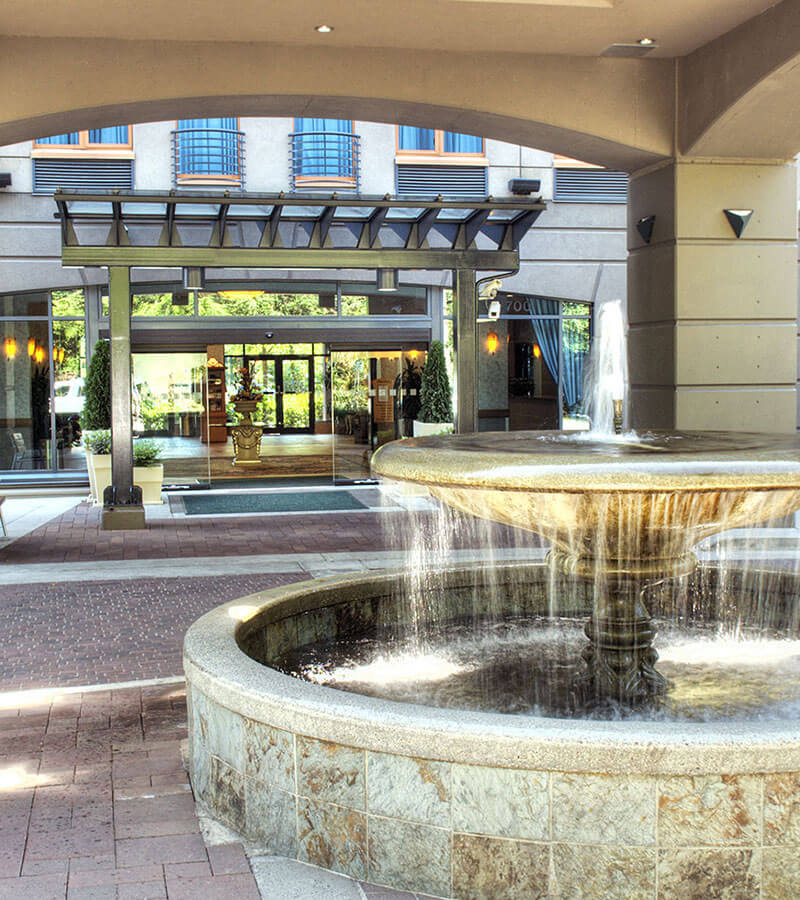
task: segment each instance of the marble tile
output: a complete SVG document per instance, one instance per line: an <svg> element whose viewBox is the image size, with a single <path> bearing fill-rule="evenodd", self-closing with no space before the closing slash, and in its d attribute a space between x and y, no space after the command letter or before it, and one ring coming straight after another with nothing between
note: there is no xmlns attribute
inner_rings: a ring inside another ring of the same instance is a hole
<svg viewBox="0 0 800 900"><path fill-rule="evenodd" d="M365 753L361 750L333 743L297 736L296 741L297 781L298 794L319 801L327 801L361 810L366 808L365 773Z"/></svg>
<svg viewBox="0 0 800 900"><path fill-rule="evenodd" d="M761 780L757 775L706 775L702 776L673 776L659 779L658 812L659 842L661 846L757 846L761 844L762 828Z"/></svg>
<svg viewBox="0 0 800 900"><path fill-rule="evenodd" d="M654 785L652 779L641 776L596 775L573 773L553 773L552 778L552 808L553 840L566 842L640 845L654 845L656 816Z"/></svg>
<svg viewBox="0 0 800 900"><path fill-rule="evenodd" d="M295 617L297 625L297 642L296 646L300 647L320 641L335 638L336 632L336 626L334 614L332 608L323 608L303 613Z"/></svg>
<svg viewBox="0 0 800 900"><path fill-rule="evenodd" d="M680 849L660 850L658 860L659 900L759 900L761 896L761 851L756 849L713 848L709 849ZM770 900L779 899L770 895Z"/></svg>
<svg viewBox="0 0 800 900"><path fill-rule="evenodd" d="M379 815L444 826L450 826L451 764L389 754L370 752L367 757L368 812Z"/></svg>
<svg viewBox="0 0 800 900"><path fill-rule="evenodd" d="M451 860L449 831L441 828L369 815L368 820L369 844L369 880L383 884L391 884L400 889L423 892L440 896L451 896L450 889Z"/></svg>
<svg viewBox="0 0 800 900"><path fill-rule="evenodd" d="M240 773L244 773L244 760L242 730L243 721L241 716L209 700L207 705L208 719L208 749L211 754L218 757L226 762Z"/></svg>
<svg viewBox="0 0 800 900"><path fill-rule="evenodd" d="M209 802L216 816L238 831L244 831L246 825L245 814L244 776L216 756L212 756L211 761L209 783Z"/></svg>
<svg viewBox="0 0 800 900"><path fill-rule="evenodd" d="M579 900L651 900L655 897L656 885L656 849L640 847L616 847L597 845L573 845L555 844L553 850L555 896Z"/></svg>
<svg viewBox="0 0 800 900"><path fill-rule="evenodd" d="M298 859L362 880L367 878L367 827L365 814L354 810L329 804L318 803L304 798L298 798Z"/></svg>
<svg viewBox="0 0 800 900"><path fill-rule="evenodd" d="M765 848L763 852L762 889L764 900L796 900L800 893L800 848Z"/></svg>
<svg viewBox="0 0 800 900"><path fill-rule="evenodd" d="M264 651L267 664L273 663L282 659L285 654L297 646L297 618L293 616L288 618L272 623L265 628L265 646Z"/></svg>
<svg viewBox="0 0 800 900"><path fill-rule="evenodd" d="M295 782L294 750L292 734L249 719L243 719L244 742L245 774L272 785L284 791L294 793L296 789Z"/></svg>
<svg viewBox="0 0 800 900"><path fill-rule="evenodd" d="M787 844L800 845L800 773L779 773L765 776L764 799L764 845L778 845Z"/></svg>
<svg viewBox="0 0 800 900"><path fill-rule="evenodd" d="M333 611L337 638L347 637L353 635L362 636L370 634L376 627L378 603L377 598L367 598L356 600L333 607Z"/></svg>
<svg viewBox="0 0 800 900"><path fill-rule="evenodd" d="M549 873L550 863L550 847L546 844L462 834L455 834L453 838L453 894L462 900L533 900L552 897Z"/></svg>
<svg viewBox="0 0 800 900"><path fill-rule="evenodd" d="M248 837L273 855L295 858L297 854L297 801L294 795L249 777L245 780L246 832Z"/></svg>
<svg viewBox="0 0 800 900"><path fill-rule="evenodd" d="M193 753L191 762L190 779L192 788L196 798L204 802L209 802L209 793L211 758L207 751L201 747L196 747Z"/></svg>
<svg viewBox="0 0 800 900"><path fill-rule="evenodd" d="M548 777L546 773L455 764L452 771L453 831L542 840L549 839L549 796Z"/></svg>

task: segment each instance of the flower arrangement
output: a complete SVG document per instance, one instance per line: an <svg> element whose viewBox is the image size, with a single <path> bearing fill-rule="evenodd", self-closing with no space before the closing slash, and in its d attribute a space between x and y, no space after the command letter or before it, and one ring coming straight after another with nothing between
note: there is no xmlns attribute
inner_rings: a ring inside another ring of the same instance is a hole
<svg viewBox="0 0 800 900"><path fill-rule="evenodd" d="M249 365L237 369L239 387L236 393L229 399L234 403L238 401L258 401L262 399L263 394L258 385L254 384L252 371Z"/></svg>

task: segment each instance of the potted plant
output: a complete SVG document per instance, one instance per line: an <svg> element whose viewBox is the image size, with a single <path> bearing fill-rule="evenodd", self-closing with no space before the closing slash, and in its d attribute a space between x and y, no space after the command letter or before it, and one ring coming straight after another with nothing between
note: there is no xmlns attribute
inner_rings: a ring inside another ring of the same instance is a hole
<svg viewBox="0 0 800 900"><path fill-rule="evenodd" d="M164 468L160 460L162 448L159 443L150 439L137 439L133 445L133 457L134 461L133 476L134 484L140 486L142 490L142 501L145 505L162 503L163 472Z"/></svg>
<svg viewBox="0 0 800 900"><path fill-rule="evenodd" d="M94 505L102 505L104 489L112 483L111 431L107 428L83 432L83 440L86 456L91 493L90 498Z"/></svg>
<svg viewBox="0 0 800 900"><path fill-rule="evenodd" d="M425 364L422 370L419 413L414 423L414 437L427 435L453 432L452 394L445 363L444 351L441 342L435 340L430 347Z"/></svg>
<svg viewBox="0 0 800 900"><path fill-rule="evenodd" d="M102 504L103 488L110 483L111 461L111 440L110 436L111 416L111 394L110 349L108 341L100 340L95 345L85 381L85 398L81 421L90 488L90 500L96 505ZM96 465L100 466L102 486L98 480ZM94 439L90 435L97 435Z"/></svg>

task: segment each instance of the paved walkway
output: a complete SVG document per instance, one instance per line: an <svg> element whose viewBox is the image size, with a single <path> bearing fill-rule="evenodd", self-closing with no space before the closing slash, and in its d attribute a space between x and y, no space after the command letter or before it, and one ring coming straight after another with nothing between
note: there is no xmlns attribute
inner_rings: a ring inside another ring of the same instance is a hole
<svg viewBox="0 0 800 900"><path fill-rule="evenodd" d="M227 600L315 575L402 564L405 543L400 526L409 514L396 508L359 512L208 518L174 518L168 508L151 513L148 531L107 533L99 529L99 513L76 497L15 500L12 535L0 548L0 900L191 900L412 900L416 895L358 882L290 860L266 856L206 818L195 806L181 753L186 735L185 691L182 680L181 643L186 627L202 613ZM537 540L498 528L494 538L509 545L502 555L542 555ZM475 558L475 534L464 528L460 558ZM433 514L422 512L415 520L417 527L435 526Z"/></svg>

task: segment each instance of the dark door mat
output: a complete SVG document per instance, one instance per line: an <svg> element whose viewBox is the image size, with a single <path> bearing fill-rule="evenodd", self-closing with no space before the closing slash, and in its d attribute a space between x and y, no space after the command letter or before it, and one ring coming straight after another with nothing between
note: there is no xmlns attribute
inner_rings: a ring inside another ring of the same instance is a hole
<svg viewBox="0 0 800 900"><path fill-rule="evenodd" d="M305 512L368 509L366 505L346 491L309 491L300 492L218 495L185 495L181 497L187 515L200 515L262 513Z"/></svg>

